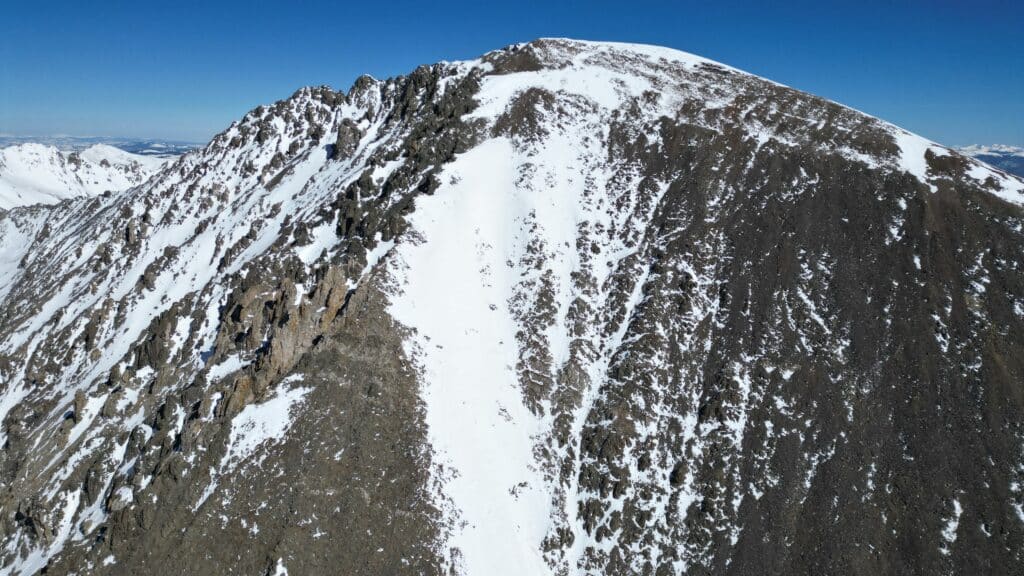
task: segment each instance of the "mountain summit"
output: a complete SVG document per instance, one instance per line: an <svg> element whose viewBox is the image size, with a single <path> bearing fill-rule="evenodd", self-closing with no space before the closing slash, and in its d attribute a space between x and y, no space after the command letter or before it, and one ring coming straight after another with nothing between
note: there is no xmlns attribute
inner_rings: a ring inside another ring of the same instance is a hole
<svg viewBox="0 0 1024 576"><path fill-rule="evenodd" d="M472 61L434 64L384 82L363 76L346 92L312 87L252 112L136 189L0 214L0 479L0 574L520 574L1018 573L1024 548L1024 257L1024 181L854 110L692 55L657 47L547 39L497 50Z"/></svg>

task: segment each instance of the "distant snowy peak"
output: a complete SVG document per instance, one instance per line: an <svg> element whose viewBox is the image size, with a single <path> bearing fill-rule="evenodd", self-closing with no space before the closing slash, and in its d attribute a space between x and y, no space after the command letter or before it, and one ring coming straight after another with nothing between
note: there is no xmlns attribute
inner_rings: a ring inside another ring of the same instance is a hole
<svg viewBox="0 0 1024 576"><path fill-rule="evenodd" d="M105 144L96 144L82 151L78 155L83 159L98 164L106 162L113 166L129 169L139 168L151 170L156 170L165 164L167 160L127 152L116 147Z"/></svg>
<svg viewBox="0 0 1024 576"><path fill-rule="evenodd" d="M55 147L64 152L80 152L96 144L105 144L133 154L166 158L173 158L198 148L202 147L203 143L197 142L147 139L124 137L81 137L62 135L49 135L21 136L6 134L0 134L0 148L23 144L42 144Z"/></svg>
<svg viewBox="0 0 1024 576"><path fill-rule="evenodd" d="M63 152L54 146L34 143L24 143L0 149L0 210L35 204L53 204L69 198L96 195L108 191L119 191L140 185L172 160L132 154L106 144L97 144L78 152Z"/></svg>
<svg viewBox="0 0 1024 576"><path fill-rule="evenodd" d="M962 154L967 155L1018 176L1024 176L1024 148L1014 146L997 144L988 146L974 145L968 146L958 149Z"/></svg>
<svg viewBox="0 0 1024 576"><path fill-rule="evenodd" d="M960 148L960 152L971 156L988 155L1002 155L1024 157L1024 147L1020 147L998 144L986 146L982 145L972 145Z"/></svg>

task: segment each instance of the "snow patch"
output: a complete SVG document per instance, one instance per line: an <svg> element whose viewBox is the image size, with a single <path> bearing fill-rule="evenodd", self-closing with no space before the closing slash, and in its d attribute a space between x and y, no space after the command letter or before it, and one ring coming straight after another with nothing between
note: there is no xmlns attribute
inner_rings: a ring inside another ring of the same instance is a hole
<svg viewBox="0 0 1024 576"><path fill-rule="evenodd" d="M550 524L551 500L533 457L533 437L541 431L539 420L524 405L515 366L517 361L516 324L505 305L492 310L490 304L507 302L516 281L506 263L513 251L510 227L525 208L512 179L514 149L507 139L492 139L463 154L448 170L459 174L458 183L440 187L433 196L419 197L410 220L425 242L399 244L394 272L401 280L403 293L393 297L389 312L400 323L417 329L406 345L408 354L421 366L428 435L443 473L444 491L455 507L458 520L448 544L460 551L463 573L495 575L546 574L550 571L541 554L541 544ZM490 277L481 277L481 270L490 270Z"/></svg>
<svg viewBox="0 0 1024 576"><path fill-rule="evenodd" d="M265 444L282 440L293 423L293 408L305 400L305 396L313 389L306 387L298 387L287 389L279 387L271 397L264 402L248 405L232 419L227 451L220 466L232 467L254 455L259 447ZM262 457L257 459L256 464L262 463Z"/></svg>

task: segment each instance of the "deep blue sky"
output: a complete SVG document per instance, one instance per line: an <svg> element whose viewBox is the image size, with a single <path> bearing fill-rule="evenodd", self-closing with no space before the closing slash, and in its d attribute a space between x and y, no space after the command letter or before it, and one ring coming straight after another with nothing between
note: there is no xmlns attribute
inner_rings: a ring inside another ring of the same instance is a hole
<svg viewBox="0 0 1024 576"><path fill-rule="evenodd" d="M345 90L361 72L383 77L404 73L421 63L470 58L504 45L546 36L653 43L689 51L855 107L946 144L997 143L1024 145L1024 0L944 0L775 2L722 0L714 2L589 1L440 2L391 0L338 3L307 1L281 2L106 1L101 3L56 1L0 0L0 133L123 136L205 140L251 108L287 96L300 86L326 84Z"/></svg>

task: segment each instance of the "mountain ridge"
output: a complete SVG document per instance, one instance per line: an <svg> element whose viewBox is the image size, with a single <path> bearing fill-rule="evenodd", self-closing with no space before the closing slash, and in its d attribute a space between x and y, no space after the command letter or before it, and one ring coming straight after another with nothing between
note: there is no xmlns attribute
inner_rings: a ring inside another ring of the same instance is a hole
<svg viewBox="0 0 1024 576"><path fill-rule="evenodd" d="M3 315L0 319L0 453L1 573L246 572L651 574L780 572L922 573L979 568L1006 572L1021 564L1019 464L1021 346L1024 283L1019 271L1021 181L845 107L700 60L673 63L650 50L562 40L541 40L381 81L361 77L347 93L309 87L245 117L138 188L0 215Z"/></svg>

